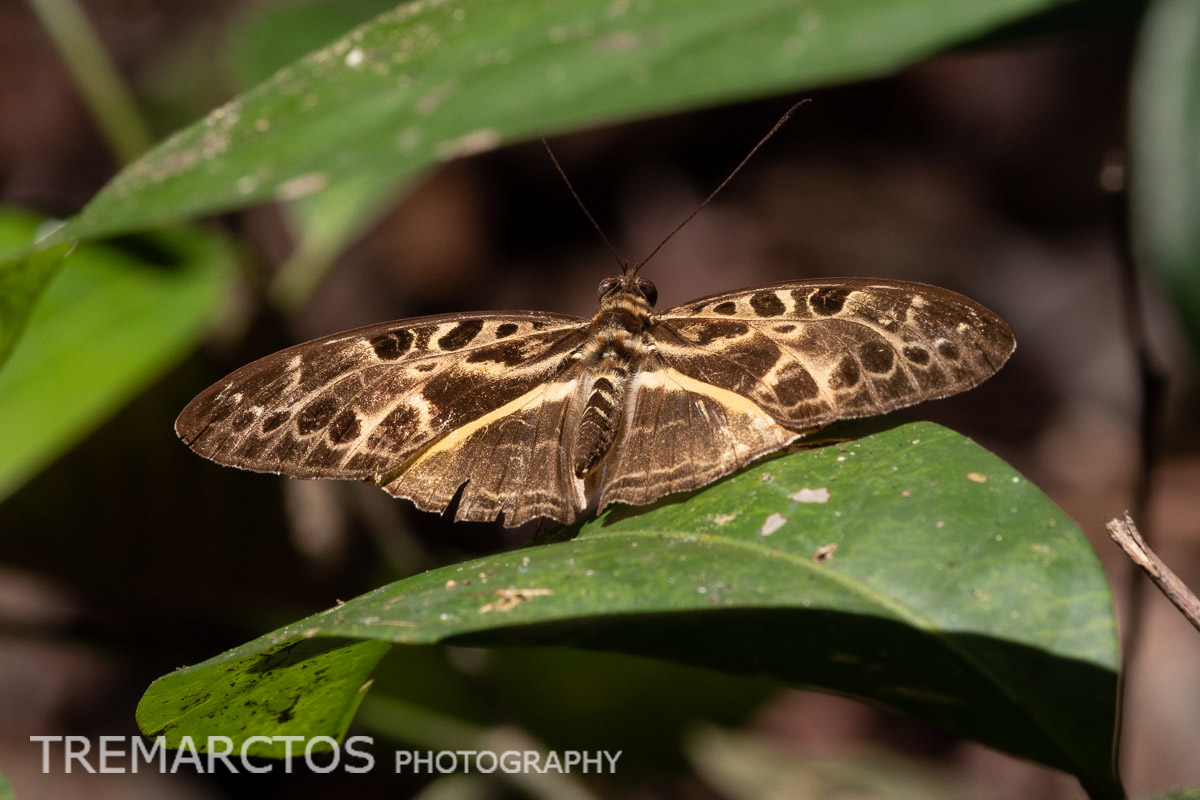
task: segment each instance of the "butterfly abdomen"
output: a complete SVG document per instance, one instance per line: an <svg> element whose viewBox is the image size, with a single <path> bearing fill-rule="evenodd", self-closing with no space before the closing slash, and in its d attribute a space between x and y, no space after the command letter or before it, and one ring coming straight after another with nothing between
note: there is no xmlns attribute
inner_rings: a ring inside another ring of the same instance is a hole
<svg viewBox="0 0 1200 800"><path fill-rule="evenodd" d="M622 405L623 387L625 383L624 374L616 373L598 378L593 385L581 418L574 450L574 469L576 476L583 477L602 460L612 446Z"/></svg>

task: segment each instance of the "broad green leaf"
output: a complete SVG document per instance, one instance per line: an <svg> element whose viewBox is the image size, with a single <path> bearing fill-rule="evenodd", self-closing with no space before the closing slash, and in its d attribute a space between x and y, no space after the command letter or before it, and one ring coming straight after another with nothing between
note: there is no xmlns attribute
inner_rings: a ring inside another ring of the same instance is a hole
<svg viewBox="0 0 1200 800"><path fill-rule="evenodd" d="M21 336L32 312L42 294L57 274L70 250L70 244L63 244L39 252L35 251L0 264L0 370L1 372ZM11 253L27 250L36 235L37 221L31 214L14 210L0 210L0 253Z"/></svg>
<svg viewBox="0 0 1200 800"><path fill-rule="evenodd" d="M16 796L7 778L2 774L0 774L0 800L16 800Z"/></svg>
<svg viewBox="0 0 1200 800"><path fill-rule="evenodd" d="M327 189L283 205L295 239L294 250L280 269L271 289L273 297L282 308L293 308L306 300L340 252L383 214L405 184L388 170L362 172L333 177ZM390 0L309 0L295 4L251 7L231 24L228 60L239 85L248 87L266 80L280 68L326 43L332 32L346 30L392 7Z"/></svg>
<svg viewBox="0 0 1200 800"><path fill-rule="evenodd" d="M138 709L142 730L157 730L183 699L247 676L223 708L206 709L208 722L232 736L250 726L263 730L252 710L270 695L255 683L271 678L270 662L295 665L280 649L317 636L408 643L450 642L463 645L556 644L650 655L735 672L763 673L793 684L855 696L1079 776L1100 797L1122 796L1111 760L1118 659L1111 599L1104 575L1083 534L1053 503L1004 463L960 435L928 423L899 424L884 419L850 427L866 437L769 460L698 492L676 496L643 510L620 507L562 533L566 540L436 570L391 584L155 682ZM361 684L370 668L350 658L342 668L333 655L321 664L327 677ZM301 696L271 700L286 706Z"/></svg>
<svg viewBox="0 0 1200 800"><path fill-rule="evenodd" d="M169 139L120 173L54 240L113 234L180 217L310 194L351 173L384 172L397 179L428 164L542 133L883 74L1032 12L1060 5L1064 0L992 0L975 4L952 0L810 0L801 7L791 0L661 0L652 4L641 0L453 0L405 3L290 66Z"/></svg>
<svg viewBox="0 0 1200 800"><path fill-rule="evenodd" d="M1192 0L1154 0L1149 6L1136 51L1131 100L1130 165L1133 236L1140 255L1169 291L1195 347L1200 349L1200 145L1200 4Z"/></svg>
<svg viewBox="0 0 1200 800"><path fill-rule="evenodd" d="M277 70L326 44L335 36L369 20L395 7L394 0L294 0L286 4L251 5L242 10L229 24L225 57L227 69L237 86L246 88L269 80Z"/></svg>
<svg viewBox="0 0 1200 800"><path fill-rule="evenodd" d="M779 688L777 682L765 677L746 677L732 681L727 674L686 664L617 653L559 647L503 647L488 652L485 691L505 697L506 723L516 725L557 749L601 750L618 743L625 751L620 765L635 772L682 764L685 757L683 746L688 731L699 721L733 727L745 725ZM396 680L385 681L377 670L376 687L366 702L373 702L376 692L397 694ZM402 655L415 647L398 647L395 651ZM528 681L529 674L539 676L536 682Z"/></svg>
<svg viewBox="0 0 1200 800"><path fill-rule="evenodd" d="M148 692L139 705L137 718L144 734L150 738L165 737L170 746L177 746L183 735L195 737L198 749L204 749L208 736L231 735L240 743L253 736L326 735L340 738L345 732L369 685L368 676L389 648L387 641L314 638L302 634L270 651L261 650L248 660L209 661L210 670L183 669L158 680L155 685L170 683L170 693ZM254 743L244 753L283 758L286 744L280 742Z"/></svg>
<svg viewBox="0 0 1200 800"><path fill-rule="evenodd" d="M150 239L166 262L153 263L129 250L103 245L83 246L72 255L73 265L52 284L33 313L27 331L8 364L0 373L0 419L6 420L0 456L0 499L5 498L188 352L211 325L227 282L233 252L223 242L195 232L177 231ZM14 224L29 225L0 218L0 230Z"/></svg>

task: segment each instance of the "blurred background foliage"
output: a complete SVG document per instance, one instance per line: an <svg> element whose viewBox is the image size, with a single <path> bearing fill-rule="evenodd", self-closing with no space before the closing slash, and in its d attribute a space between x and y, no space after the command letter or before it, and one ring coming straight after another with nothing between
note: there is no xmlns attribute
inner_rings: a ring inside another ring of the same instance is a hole
<svg viewBox="0 0 1200 800"><path fill-rule="evenodd" d="M1147 521L1163 555L1193 587L1200 582L1200 476L1193 369L1200 328L1200 5L1191 0L767 3L744 24L772 35L771 13L799 19L791 59L772 61L755 36L697 37L693 52L663 52L653 71L629 70L565 101L543 86L552 71L509 72L532 97L546 91L547 119L463 106L444 135L497 130L464 145L502 148L453 161L427 136L407 161L348 151L334 121L320 143L324 191L298 198L313 167L275 139L263 148L276 173L201 178L131 202L109 187L74 229L123 233L64 252L26 252L45 219L75 215L135 154L392 4L377 0L279 1L34 0L0 4L0 254L0 353L15 343L0 380L0 767L24 797L106 791L126 797L390 796L409 794L560 796L561 787L485 787L466 778L434 783L389 775L224 777L40 775L30 733L134 734L132 710L150 679L388 580L519 543L523 535L445 523L362 486L288 481L217 468L188 453L170 432L175 413L203 386L258 355L319 334L390 318L481 308L538 308L587 315L611 262L530 135L568 131L551 140L589 207L625 254L645 254L713 188L783 110L802 95L813 102L652 264L663 307L724 288L812 275L872 275L928 281L968 293L1010 321L1021 345L1009 367L978 391L918 411L975 438L1028 475L1092 535L1123 597L1129 573L1104 538L1102 523L1133 503L1140 465L1140 389L1130 336L1120 248L1130 219L1155 364L1169 379ZM398 648L385 660L359 724L407 746L435 746L463 726L529 738L555 748L624 746L621 774L571 791L634 797L1074 797L1072 780L848 701L631 657L545 650ZM1200 780L1193 756L1200 731L1200 644L1168 607L1149 599L1130 668L1123 748L1125 784L1137 794ZM348 97L346 124L376 124L389 147L404 131L370 83L346 83L316 105ZM689 6L687 23L703 33L735 4ZM581 69L629 54L619 37L579 55ZM139 230L138 219L165 222L201 208L221 215L174 229ZM614 1L604 9L651 8L670 17L672 5Z"/></svg>

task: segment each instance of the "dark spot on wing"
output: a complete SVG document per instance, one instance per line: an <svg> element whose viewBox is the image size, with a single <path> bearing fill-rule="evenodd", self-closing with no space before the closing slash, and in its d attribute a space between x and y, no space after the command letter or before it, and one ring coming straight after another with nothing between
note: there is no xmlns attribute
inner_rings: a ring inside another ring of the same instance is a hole
<svg viewBox="0 0 1200 800"><path fill-rule="evenodd" d="M498 338L503 338L511 335L517 332L519 327L516 323L507 322L499 325L496 330L495 335Z"/></svg>
<svg viewBox="0 0 1200 800"><path fill-rule="evenodd" d="M785 312L786 306L774 292L766 291L760 291L751 296L750 303L751 307L758 316L763 317L768 317L779 316Z"/></svg>
<svg viewBox="0 0 1200 800"><path fill-rule="evenodd" d="M803 400L814 399L820 395L820 390L816 382L805 368L797 364L793 364L780 373L774 388L777 396L786 404L793 405Z"/></svg>
<svg viewBox="0 0 1200 800"><path fill-rule="evenodd" d="M300 434L306 436L329 425L338 410L338 403L332 396L323 396L307 404L297 417L297 429Z"/></svg>
<svg viewBox="0 0 1200 800"><path fill-rule="evenodd" d="M929 362L930 358L929 351L922 347L915 345L906 345L902 351L905 358L909 361L919 366L924 366Z"/></svg>
<svg viewBox="0 0 1200 800"><path fill-rule="evenodd" d="M763 379L783 356L782 352L774 342L765 336L755 335L735 342L720 353L725 359L734 362L740 370L751 373L756 379Z"/></svg>
<svg viewBox="0 0 1200 800"><path fill-rule="evenodd" d="M412 346L414 339L412 332L406 329L399 329L375 336L368 341L377 356L384 360L396 360L405 354Z"/></svg>
<svg viewBox="0 0 1200 800"><path fill-rule="evenodd" d="M240 411L230 419L229 426L236 431L242 431L248 428L256 420L256 416L248 408Z"/></svg>
<svg viewBox="0 0 1200 800"><path fill-rule="evenodd" d="M861 376L861 372L857 360L849 355L843 355L830 380L831 389L839 390L848 389L858 384Z"/></svg>
<svg viewBox="0 0 1200 800"><path fill-rule="evenodd" d="M416 409L406 404L400 404L378 423L370 437L372 445L404 443L416 433L420 426L420 416Z"/></svg>
<svg viewBox="0 0 1200 800"><path fill-rule="evenodd" d="M794 324L781 324L773 327L772 329L775 333L782 334L787 334L796 330L797 326Z"/></svg>
<svg viewBox="0 0 1200 800"><path fill-rule="evenodd" d="M511 366L521 363L525 360L522 342L512 341L490 346L482 347L468 355L466 361L473 363L486 361Z"/></svg>
<svg viewBox="0 0 1200 800"><path fill-rule="evenodd" d="M679 327L679 332L685 339L701 346L706 346L719 339L726 338L735 338L746 334L749 330L748 326L744 323L732 321L712 321L710 322L697 322Z"/></svg>
<svg viewBox="0 0 1200 800"><path fill-rule="evenodd" d="M280 411L272 414L267 417L261 426L261 430L264 434L268 434L276 430L289 420L290 416L289 412Z"/></svg>
<svg viewBox="0 0 1200 800"><path fill-rule="evenodd" d="M430 339L436 329L436 325L424 325L414 329L416 339L415 350L422 352L427 351Z"/></svg>
<svg viewBox="0 0 1200 800"><path fill-rule="evenodd" d="M732 301L725 301L718 304L711 309L714 313L724 315L731 315L735 313L736 309L736 304Z"/></svg>
<svg viewBox="0 0 1200 800"><path fill-rule="evenodd" d="M339 413L330 426L327 435L330 441L339 445L345 444L359 438L361 427L357 416L352 409L348 408Z"/></svg>
<svg viewBox="0 0 1200 800"><path fill-rule="evenodd" d="M841 311L849 294L849 290L833 287L825 287L812 292L807 301L809 307L813 313L819 316L833 316Z"/></svg>
<svg viewBox="0 0 1200 800"><path fill-rule="evenodd" d="M449 331L438 339L437 344L442 350L451 351L460 349L468 344L479 334L483 326L483 320L464 320L459 322Z"/></svg>
<svg viewBox="0 0 1200 800"><path fill-rule="evenodd" d="M945 358L949 360L956 361L960 358L960 353L956 345L952 342L948 340L942 340L937 343L938 352Z"/></svg>
<svg viewBox="0 0 1200 800"><path fill-rule="evenodd" d="M480 391L474 383L464 380L460 373L448 370L430 378L422 389L422 396L436 409L432 424L435 430L442 430L444 425L457 425L477 418L514 399L536 385L537 381L527 376L517 377L496 377L488 380L486 391Z"/></svg>
<svg viewBox="0 0 1200 800"><path fill-rule="evenodd" d="M894 352L891 346L881 338L872 338L860 344L857 349L857 355L862 365L868 372L881 375L891 371L894 361Z"/></svg>

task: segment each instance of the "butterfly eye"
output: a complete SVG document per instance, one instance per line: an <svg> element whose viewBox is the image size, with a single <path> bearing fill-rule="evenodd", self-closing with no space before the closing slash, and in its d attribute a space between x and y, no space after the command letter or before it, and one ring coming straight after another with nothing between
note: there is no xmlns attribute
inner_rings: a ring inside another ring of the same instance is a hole
<svg viewBox="0 0 1200 800"><path fill-rule="evenodd" d="M598 299L602 300L605 296L614 290L620 284L620 278L616 276L609 276L602 280L598 289Z"/></svg>
<svg viewBox="0 0 1200 800"><path fill-rule="evenodd" d="M637 280L637 287L640 292L652 307L656 304L657 298L657 290L655 286L651 281L639 277Z"/></svg>

